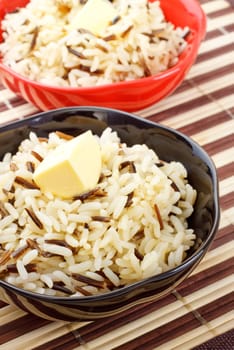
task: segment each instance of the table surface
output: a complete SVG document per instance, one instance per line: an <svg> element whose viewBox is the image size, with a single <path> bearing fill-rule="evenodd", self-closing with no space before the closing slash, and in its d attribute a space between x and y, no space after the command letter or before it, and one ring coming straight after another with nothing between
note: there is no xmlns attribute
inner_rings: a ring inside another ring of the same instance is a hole
<svg viewBox="0 0 234 350"><path fill-rule="evenodd" d="M234 127L234 107L233 84L234 79L233 34L233 5L231 1L220 0L200 1L207 16L208 22L207 35L201 46L197 60L181 86L169 97L157 104L135 114L179 130L193 138L205 149L215 162L220 182L221 221L218 233L208 253L190 277L169 295L158 301L138 306L113 317L100 321L85 323L77 322L69 323L61 321L55 322L44 320L24 312L11 305L7 305L0 300L0 349L26 350L31 349L43 350L56 349L114 350L153 349L161 350L214 349L233 349L231 328L232 324L231 309L232 297L231 261L232 256L231 243L231 236L234 231L233 189L234 185L233 167L234 151L233 133ZM32 115L39 110L0 85L0 123L3 124Z"/></svg>

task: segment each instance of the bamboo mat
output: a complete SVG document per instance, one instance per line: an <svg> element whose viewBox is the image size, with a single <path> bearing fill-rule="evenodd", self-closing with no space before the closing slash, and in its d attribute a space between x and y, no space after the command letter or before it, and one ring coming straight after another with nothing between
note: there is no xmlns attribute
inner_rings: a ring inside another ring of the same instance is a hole
<svg viewBox="0 0 234 350"><path fill-rule="evenodd" d="M207 15L208 25L206 38L201 47L198 58L183 84L172 95L156 105L137 113L142 116L179 130L195 139L210 155L216 164L220 183L221 218L219 231L207 255L190 277L169 295L156 302L135 307L118 315L101 321L85 323L78 322L70 323L61 321L51 322L26 313L0 301L0 349L9 350L27 350L32 349L41 350L60 349L69 350L73 349L82 350L152 350L186 350L190 349L203 350L228 350L234 348L231 329L233 325L231 309L232 299L232 282L231 272L232 252L231 237L234 231L234 216L233 199L234 177L233 173L234 145L233 131L234 127L234 104L233 83L234 79L233 30L233 5L231 1L220 0L202 1L202 6ZM21 99L0 85L0 123L4 124L30 115L37 112L36 108Z"/></svg>

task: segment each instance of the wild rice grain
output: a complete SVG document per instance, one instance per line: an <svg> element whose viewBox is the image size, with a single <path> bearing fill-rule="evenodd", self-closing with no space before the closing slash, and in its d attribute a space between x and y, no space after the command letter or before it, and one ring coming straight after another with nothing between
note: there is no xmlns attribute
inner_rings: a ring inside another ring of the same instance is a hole
<svg viewBox="0 0 234 350"><path fill-rule="evenodd" d="M0 202L0 212L1 218L2 218L9 215L9 212L7 210L5 205L7 205L1 201Z"/></svg>
<svg viewBox="0 0 234 350"><path fill-rule="evenodd" d="M43 158L38 152L32 150L31 153L39 162L42 162Z"/></svg>
<svg viewBox="0 0 234 350"><path fill-rule="evenodd" d="M10 250L6 251L2 253L0 253L0 267L2 264L2 266L6 264L11 258L11 254L12 252L13 251Z"/></svg>
<svg viewBox="0 0 234 350"><path fill-rule="evenodd" d="M30 181L19 176L16 176L15 180L15 184L16 183L26 188L31 189L35 189L39 190L39 187L34 183Z"/></svg>
<svg viewBox="0 0 234 350"><path fill-rule="evenodd" d="M39 219L35 213L32 208L25 208L25 209L29 216L38 228L42 230L44 228L43 224Z"/></svg>

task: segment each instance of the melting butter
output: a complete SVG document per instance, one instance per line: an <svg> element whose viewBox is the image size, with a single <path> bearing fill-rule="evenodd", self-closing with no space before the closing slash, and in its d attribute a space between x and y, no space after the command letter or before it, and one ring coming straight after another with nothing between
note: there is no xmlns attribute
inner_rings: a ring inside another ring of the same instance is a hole
<svg viewBox="0 0 234 350"><path fill-rule="evenodd" d="M88 0L84 6L74 18L70 24L70 28L77 29L81 28L89 31L96 35L101 35L101 34L111 22L118 14L117 10L114 7L108 0Z"/></svg>

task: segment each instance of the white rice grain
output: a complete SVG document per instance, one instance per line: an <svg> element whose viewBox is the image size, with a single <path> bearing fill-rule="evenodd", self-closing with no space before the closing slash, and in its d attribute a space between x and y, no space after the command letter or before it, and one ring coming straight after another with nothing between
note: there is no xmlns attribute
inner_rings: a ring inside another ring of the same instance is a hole
<svg viewBox="0 0 234 350"><path fill-rule="evenodd" d="M53 286L53 281L51 277L47 274L41 274L40 279L40 280L48 286L48 288L52 288Z"/></svg>
<svg viewBox="0 0 234 350"><path fill-rule="evenodd" d="M38 251L37 249L33 249L31 250L24 255L22 259L23 264L26 265L30 263L35 259L36 259L38 255Z"/></svg>
<svg viewBox="0 0 234 350"><path fill-rule="evenodd" d="M53 244L46 244L46 242L43 246L43 248L44 250L53 254L62 255L60 256L68 257L72 255L72 251L69 249L68 248Z"/></svg>
<svg viewBox="0 0 234 350"><path fill-rule="evenodd" d="M28 273L24 265L22 260L17 260L16 264L17 270L21 279L23 280L27 280L28 276Z"/></svg>
<svg viewBox="0 0 234 350"><path fill-rule="evenodd" d="M120 285L120 281L118 277L109 267L105 267L103 270L103 272L108 279L117 287Z"/></svg>
<svg viewBox="0 0 234 350"><path fill-rule="evenodd" d="M92 265L92 262L90 261L86 261L84 262L70 266L69 266L68 270L72 273L81 273L85 271L90 269Z"/></svg>

